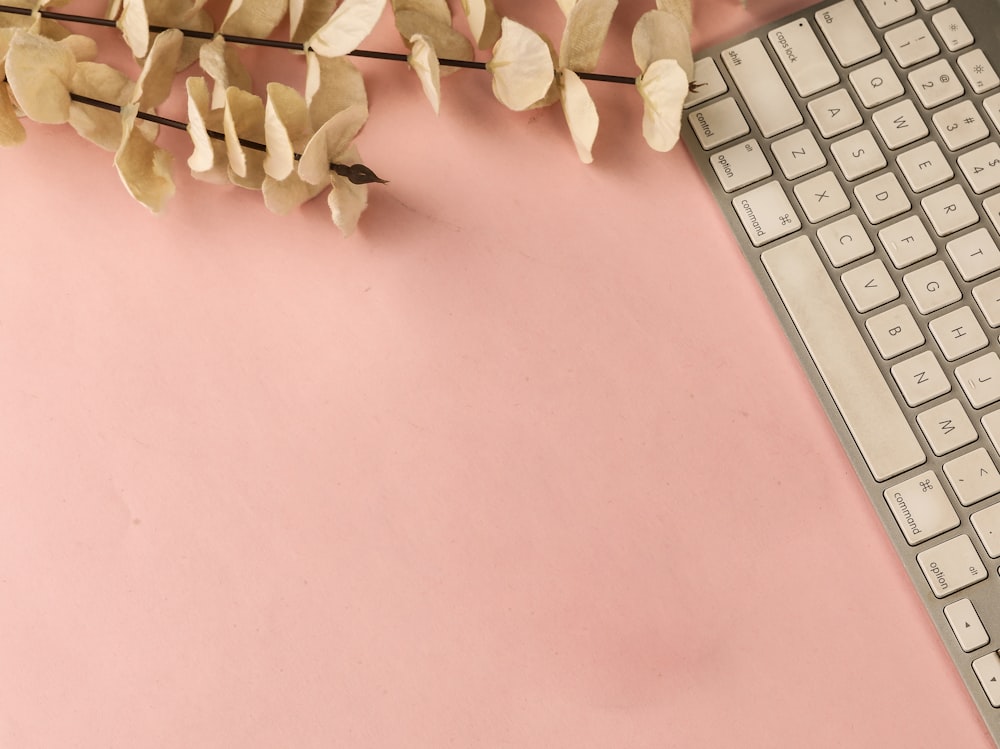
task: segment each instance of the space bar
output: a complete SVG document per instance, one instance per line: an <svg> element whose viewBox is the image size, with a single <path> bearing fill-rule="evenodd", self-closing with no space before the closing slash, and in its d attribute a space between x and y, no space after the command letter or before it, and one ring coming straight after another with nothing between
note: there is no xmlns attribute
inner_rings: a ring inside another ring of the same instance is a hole
<svg viewBox="0 0 1000 749"><path fill-rule="evenodd" d="M860 451L876 480L882 481L925 462L925 455L849 313L808 237L803 236L762 253L762 261L778 293L819 371Z"/></svg>

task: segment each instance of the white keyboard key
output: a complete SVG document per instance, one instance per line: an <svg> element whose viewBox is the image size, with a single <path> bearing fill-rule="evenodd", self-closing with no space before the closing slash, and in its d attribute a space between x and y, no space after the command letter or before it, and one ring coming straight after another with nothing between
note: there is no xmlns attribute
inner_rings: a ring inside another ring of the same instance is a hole
<svg viewBox="0 0 1000 749"><path fill-rule="evenodd" d="M843 273L841 279L848 294L858 312L865 313L899 297L899 291L881 259L876 259Z"/></svg>
<svg viewBox="0 0 1000 749"><path fill-rule="evenodd" d="M974 37L956 8L952 7L938 13L932 17L932 22L949 51L955 51L971 45L974 41Z"/></svg>
<svg viewBox="0 0 1000 749"><path fill-rule="evenodd" d="M955 175L950 164L937 143L930 141L906 152L897 157L897 163L905 178L914 192L921 192L950 180Z"/></svg>
<svg viewBox="0 0 1000 749"><path fill-rule="evenodd" d="M958 526L960 521L943 488L933 471L926 471L918 475L885 490L883 495L908 544L914 546Z"/></svg>
<svg viewBox="0 0 1000 749"><path fill-rule="evenodd" d="M894 174L886 173L855 187L854 192L857 199L869 220L873 224L877 224L908 211L911 207L910 202Z"/></svg>
<svg viewBox="0 0 1000 749"><path fill-rule="evenodd" d="M992 327L1000 327L1000 278L996 278L976 286L973 290L973 295L988 324Z"/></svg>
<svg viewBox="0 0 1000 749"><path fill-rule="evenodd" d="M916 11L911 0L862 0L872 19L874 24L880 28L890 25L913 15Z"/></svg>
<svg viewBox="0 0 1000 749"><path fill-rule="evenodd" d="M973 143L986 138L989 134L989 129L970 100L966 100L938 112L932 118L935 126L948 148L953 151L959 150Z"/></svg>
<svg viewBox="0 0 1000 749"><path fill-rule="evenodd" d="M974 192L980 194L987 192L1000 185L1000 146L994 141L962 155L958 159L959 166Z"/></svg>
<svg viewBox="0 0 1000 749"><path fill-rule="evenodd" d="M886 166L887 162L880 148L869 130L863 130L838 141L831 146L831 152L845 177L852 181L872 173Z"/></svg>
<svg viewBox="0 0 1000 749"><path fill-rule="evenodd" d="M926 258L934 255L938 251L935 244L918 216L913 215L881 230L878 234L879 240L896 268L904 268Z"/></svg>
<svg viewBox="0 0 1000 749"><path fill-rule="evenodd" d="M785 307L794 323L875 479L882 481L925 462L926 457L849 313L808 237L802 236L762 253L761 259Z"/></svg>
<svg viewBox="0 0 1000 749"><path fill-rule="evenodd" d="M947 242L947 250L960 274L965 281L972 281L1000 268L1000 249L984 227Z"/></svg>
<svg viewBox="0 0 1000 749"><path fill-rule="evenodd" d="M720 95L728 91L728 87L713 58L707 57L695 61L692 81L698 86L695 90L689 93L685 100L684 108L689 108Z"/></svg>
<svg viewBox="0 0 1000 749"><path fill-rule="evenodd" d="M944 613L958 641L964 652L972 652L988 644L990 640L985 628L973 605L969 599L962 599L945 607Z"/></svg>
<svg viewBox="0 0 1000 749"><path fill-rule="evenodd" d="M759 39L754 38L723 51L721 58L764 137L771 137L802 123L802 116L787 90L771 60Z"/></svg>
<svg viewBox="0 0 1000 749"><path fill-rule="evenodd" d="M821 168L827 164L826 156L810 130L800 130L771 144L771 149L784 175L789 179L794 179Z"/></svg>
<svg viewBox="0 0 1000 749"><path fill-rule="evenodd" d="M967 305L936 318L930 322L928 326L942 353L948 361L954 361L987 346L989 342L973 312Z"/></svg>
<svg viewBox="0 0 1000 749"><path fill-rule="evenodd" d="M1000 504L995 504L990 507L972 514L970 519L988 555L994 558L1000 557Z"/></svg>
<svg viewBox="0 0 1000 749"><path fill-rule="evenodd" d="M751 139L745 142L712 154L711 162L722 187L727 192L732 192L771 175L772 171L769 163L756 140Z"/></svg>
<svg viewBox="0 0 1000 749"><path fill-rule="evenodd" d="M948 101L958 98L964 94L964 87L948 61L944 59L940 59L910 73L908 77L911 86L925 108L930 109Z"/></svg>
<svg viewBox="0 0 1000 749"><path fill-rule="evenodd" d="M732 97L727 98L704 107L690 114L688 119L700 142L704 150L710 150L736 139L749 133L750 129L736 101Z"/></svg>
<svg viewBox="0 0 1000 749"><path fill-rule="evenodd" d="M930 31L922 20L916 20L890 30L885 35L885 40L890 50L901 67L908 67L936 56L941 50Z"/></svg>
<svg viewBox="0 0 1000 749"><path fill-rule="evenodd" d="M954 184L921 200L921 205L931 224L938 235L942 237L947 236L974 224L979 221L979 215L960 184Z"/></svg>
<svg viewBox="0 0 1000 749"><path fill-rule="evenodd" d="M863 105L868 108L873 108L901 96L904 92L903 86L888 60L882 58L850 73L849 78Z"/></svg>
<svg viewBox="0 0 1000 749"><path fill-rule="evenodd" d="M987 577L987 572L970 539L965 535L960 535L917 554L917 561L932 591L937 598L941 598L963 589Z"/></svg>
<svg viewBox="0 0 1000 749"><path fill-rule="evenodd" d="M981 422L989 438L996 449L1000 450L1000 411L994 411L982 417Z"/></svg>
<svg viewBox="0 0 1000 749"><path fill-rule="evenodd" d="M815 16L817 24L842 65L848 67L878 54L881 50L880 46L853 0L844 0L817 12Z"/></svg>
<svg viewBox="0 0 1000 749"><path fill-rule="evenodd" d="M1000 357L994 352L990 352L956 368L955 376L971 405L978 410L1000 399Z"/></svg>
<svg viewBox="0 0 1000 749"><path fill-rule="evenodd" d="M980 447L966 454L945 463L944 470L962 506L969 506L999 492L1000 492L1000 473L986 450Z"/></svg>
<svg viewBox="0 0 1000 749"><path fill-rule="evenodd" d="M888 360L920 346L926 341L911 312L905 305L899 305L882 313L872 316L866 320L866 327L882 357Z"/></svg>
<svg viewBox="0 0 1000 749"><path fill-rule="evenodd" d="M881 136L889 148L895 150L925 137L929 132L926 124L916 109L912 101L908 99L878 111L873 116L873 121Z"/></svg>
<svg viewBox="0 0 1000 749"><path fill-rule="evenodd" d="M849 209L850 203L839 182L833 172L828 171L797 184L794 188L794 192L808 220L813 223L817 223Z"/></svg>
<svg viewBox="0 0 1000 749"><path fill-rule="evenodd" d="M975 441L978 437L975 429L960 402L954 398L923 412L917 416L917 422L936 456L942 456Z"/></svg>
<svg viewBox="0 0 1000 749"><path fill-rule="evenodd" d="M806 97L839 83L839 77L822 46L806 20L798 19L769 32L768 38L800 96Z"/></svg>
<svg viewBox="0 0 1000 749"><path fill-rule="evenodd" d="M950 1L948 0L919 0L921 7L925 10L931 10L946 4Z"/></svg>
<svg viewBox="0 0 1000 749"><path fill-rule="evenodd" d="M914 407L928 402L950 391L951 384L932 351L928 350L891 367L891 373L908 405Z"/></svg>
<svg viewBox="0 0 1000 749"><path fill-rule="evenodd" d="M905 275L903 281L913 300L919 312L926 315L943 308L961 299L962 294L944 262L940 260L924 266Z"/></svg>
<svg viewBox="0 0 1000 749"><path fill-rule="evenodd" d="M817 236L832 265L836 267L841 267L860 258L873 253L875 248L867 232L862 225L858 217L852 214L836 221L826 224L817 231Z"/></svg>
<svg viewBox="0 0 1000 749"><path fill-rule="evenodd" d="M994 68L981 49L975 49L959 57L957 61L970 86L975 93L979 94L1000 86L1000 80Z"/></svg>
<svg viewBox="0 0 1000 749"><path fill-rule="evenodd" d="M983 108L991 119L995 127L1000 128L1000 94L995 94L981 101Z"/></svg>
<svg viewBox="0 0 1000 749"><path fill-rule="evenodd" d="M830 138L847 131L862 124L863 119L852 98L846 89L839 89L828 94L813 100L808 105L808 109L816 125L823 137Z"/></svg>
<svg viewBox="0 0 1000 749"><path fill-rule="evenodd" d="M984 199L981 205L984 211L991 220L995 228L1000 232L1000 194L996 194Z"/></svg>
<svg viewBox="0 0 1000 749"><path fill-rule="evenodd" d="M733 199L732 203L744 226L752 243L758 247L800 229L802 225L779 182L773 181L745 193Z"/></svg>
<svg viewBox="0 0 1000 749"><path fill-rule="evenodd" d="M1000 707L1000 656L996 652L992 652L972 662L972 666L983 688L990 703L994 707Z"/></svg>

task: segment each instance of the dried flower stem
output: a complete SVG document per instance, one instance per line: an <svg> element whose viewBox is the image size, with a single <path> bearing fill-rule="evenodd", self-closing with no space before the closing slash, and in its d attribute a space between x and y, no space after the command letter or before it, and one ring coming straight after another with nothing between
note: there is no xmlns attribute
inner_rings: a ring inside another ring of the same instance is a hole
<svg viewBox="0 0 1000 749"><path fill-rule="evenodd" d="M40 9L36 12L42 17L50 20L115 28L117 23L111 19L63 13ZM256 46L262 46L301 52L305 48L302 43L225 34L220 34L228 42ZM403 62L409 62L406 54L367 50L353 50L347 55L358 57ZM635 77L583 72L577 72L578 77L585 80L635 85ZM485 62L443 58L438 61L441 66L482 70L488 70ZM210 40L220 35L211 32L188 29L179 29L186 37ZM28 8L21 8L0 4L0 13L8 13L16 15L30 16L35 12ZM154 33L161 33L167 31L169 27L150 25L149 30Z"/></svg>

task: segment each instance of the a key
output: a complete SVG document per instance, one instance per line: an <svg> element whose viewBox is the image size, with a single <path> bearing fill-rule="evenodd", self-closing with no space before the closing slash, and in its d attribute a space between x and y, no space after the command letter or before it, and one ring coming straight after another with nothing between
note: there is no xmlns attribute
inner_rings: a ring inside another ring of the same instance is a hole
<svg viewBox="0 0 1000 749"><path fill-rule="evenodd" d="M945 473L962 506L969 506L986 498L1000 491L1000 473L986 450L981 447L945 463L944 468Z"/></svg>
<svg viewBox="0 0 1000 749"><path fill-rule="evenodd" d="M750 129L736 101L731 96L720 101L713 103L695 111L689 115L689 121L704 150L710 150L736 139L749 133Z"/></svg>
<svg viewBox="0 0 1000 749"><path fill-rule="evenodd" d="M832 153L846 179L852 181L872 173L886 166L887 162L882 152L869 130L863 130L837 141L830 147Z"/></svg>
<svg viewBox="0 0 1000 749"><path fill-rule="evenodd" d="M952 7L938 13L932 17L932 23L940 34L949 51L955 51L970 45L974 42L974 37L956 8Z"/></svg>
<svg viewBox="0 0 1000 749"><path fill-rule="evenodd" d="M752 139L715 153L711 156L711 163L723 189L727 192L732 192L771 175L772 171L769 163L756 140Z"/></svg>
<svg viewBox="0 0 1000 749"><path fill-rule="evenodd" d="M901 96L904 92L903 86L888 60L882 58L850 73L849 78L864 106L869 108L873 108Z"/></svg>
<svg viewBox="0 0 1000 749"><path fill-rule="evenodd" d="M823 137L830 138L845 132L862 124L863 120L850 94L844 89L838 89L830 93L812 100L808 105L808 109Z"/></svg>
<svg viewBox="0 0 1000 749"><path fill-rule="evenodd" d="M1000 278L995 278L976 286L973 290L973 297L977 303L988 325L995 328L1000 326Z"/></svg>
<svg viewBox="0 0 1000 749"><path fill-rule="evenodd" d="M826 165L827 161L823 151L819 146L811 131L803 129L782 138L771 144L771 149L784 175L789 179L794 179L821 168Z"/></svg>
<svg viewBox="0 0 1000 749"><path fill-rule="evenodd" d="M1000 357L994 352L990 352L956 368L955 373L956 378L974 409L982 408L1000 399Z"/></svg>
<svg viewBox="0 0 1000 749"><path fill-rule="evenodd" d="M936 56L941 50L930 31L922 20L916 20L886 32L885 40L894 56L901 67L908 67Z"/></svg>
<svg viewBox="0 0 1000 749"><path fill-rule="evenodd" d="M940 59L910 73L908 77L911 86L925 108L931 109L941 104L958 98L964 94L964 87L948 61L944 59Z"/></svg>
<svg viewBox="0 0 1000 749"><path fill-rule="evenodd" d="M989 342L973 312L968 306L963 306L931 321L928 326L942 353L948 361L954 361L987 346Z"/></svg>
<svg viewBox="0 0 1000 749"><path fill-rule="evenodd" d="M862 313L867 312L899 297L899 291L881 259L875 259L842 274L841 279L848 294L856 309Z"/></svg>
<svg viewBox="0 0 1000 749"><path fill-rule="evenodd" d="M972 652L988 644L990 639L983 624L972 603L969 599L962 599L945 607L944 613L958 641L964 652Z"/></svg>
<svg viewBox="0 0 1000 749"><path fill-rule="evenodd" d="M839 77L822 46L806 20L798 19L769 32L768 38L772 46L793 84L801 96L806 97L830 87L839 82Z"/></svg>
<svg viewBox="0 0 1000 749"><path fill-rule="evenodd" d="M959 166L974 192L978 194L985 193L1000 185L1000 146L994 141L962 155L958 159Z"/></svg>
<svg viewBox="0 0 1000 749"><path fill-rule="evenodd" d="M910 310L904 305L900 305L866 319L866 327L882 357L888 360L920 346L924 343L925 339Z"/></svg>
<svg viewBox="0 0 1000 749"><path fill-rule="evenodd" d="M985 228L980 228L947 242L947 250L960 274L965 281L971 281L1000 268L1000 249Z"/></svg>
<svg viewBox="0 0 1000 749"><path fill-rule="evenodd" d="M994 707L1000 707L1000 656L995 651L973 661L972 666L983 688L990 703Z"/></svg>
<svg viewBox="0 0 1000 749"><path fill-rule="evenodd" d="M828 171L795 185L794 192L808 220L813 223L818 223L850 208L850 202L833 172Z"/></svg>
<svg viewBox="0 0 1000 749"><path fill-rule="evenodd" d="M758 247L801 228L801 224L784 191L778 181L772 181L749 191L733 199L732 204L744 227L752 243Z"/></svg>
<svg viewBox="0 0 1000 749"><path fill-rule="evenodd" d="M987 572L970 539L964 534L955 537L917 555L917 561L933 593L938 599L963 589L987 577Z"/></svg>
<svg viewBox="0 0 1000 749"><path fill-rule="evenodd" d="M698 85L696 89L688 94L684 104L684 108L689 108L720 95L728 91L728 86L722 76L713 58L707 57L695 61L692 81Z"/></svg>
<svg viewBox="0 0 1000 749"><path fill-rule="evenodd" d="M847 67L879 54L881 48L853 0L843 0L815 13L817 24L842 65Z"/></svg>
<svg viewBox="0 0 1000 749"><path fill-rule="evenodd" d="M867 232L863 227L858 217L852 214L833 222L826 224L817 231L817 236L832 265L836 267L841 267L851 262L874 252L874 246Z"/></svg>
<svg viewBox="0 0 1000 749"><path fill-rule="evenodd" d="M891 367L891 373L908 405L917 407L951 391L951 385L933 352L928 350Z"/></svg>
<svg viewBox="0 0 1000 749"><path fill-rule="evenodd" d="M924 266L905 275L903 281L913 300L919 312L923 314L930 314L949 305L962 298L962 294L944 262L940 260Z"/></svg>
<svg viewBox="0 0 1000 749"><path fill-rule="evenodd" d="M988 555L994 558L1000 557L1000 504L995 504L990 507L972 514L970 519Z"/></svg>
<svg viewBox="0 0 1000 749"><path fill-rule="evenodd" d="M921 192L948 181L954 176L953 169L936 142L930 141L906 152L897 157L897 163L906 180L914 192Z"/></svg>
<svg viewBox="0 0 1000 749"><path fill-rule="evenodd" d="M978 94L1000 86L1000 80L994 68L981 49L975 49L959 57L957 61L960 68L973 91Z"/></svg>
<svg viewBox="0 0 1000 749"><path fill-rule="evenodd" d="M984 139L989 135L989 130L971 101L965 100L936 113L932 119L935 126L948 148L953 151L959 150L971 144Z"/></svg>
<svg viewBox="0 0 1000 749"><path fill-rule="evenodd" d="M760 40L755 38L722 51L721 57L764 137L771 137L802 123L802 117Z"/></svg>
<svg viewBox="0 0 1000 749"><path fill-rule="evenodd" d="M967 196L961 185L955 184L921 199L921 205L937 234L942 237L950 235L979 221L979 215Z"/></svg>
<svg viewBox="0 0 1000 749"><path fill-rule="evenodd" d="M882 494L909 545L914 546L958 526L960 521L934 471L926 471L887 489Z"/></svg>
<svg viewBox="0 0 1000 749"><path fill-rule="evenodd" d="M903 268L935 254L938 249L918 216L912 215L879 231L878 236L881 243L892 261L894 266L898 268Z"/></svg>
<svg viewBox="0 0 1000 749"><path fill-rule="evenodd" d="M880 28L890 25L913 15L916 11L911 0L862 0L862 1L872 18L874 24Z"/></svg>
<svg viewBox="0 0 1000 749"><path fill-rule="evenodd" d="M877 224L908 211L912 205L893 173L887 173L854 187L855 196L871 223Z"/></svg>
<svg viewBox="0 0 1000 749"><path fill-rule="evenodd" d="M925 137L928 133L927 126L917 111L912 101L908 99L880 110L873 115L873 121L881 136L889 148L895 150Z"/></svg>

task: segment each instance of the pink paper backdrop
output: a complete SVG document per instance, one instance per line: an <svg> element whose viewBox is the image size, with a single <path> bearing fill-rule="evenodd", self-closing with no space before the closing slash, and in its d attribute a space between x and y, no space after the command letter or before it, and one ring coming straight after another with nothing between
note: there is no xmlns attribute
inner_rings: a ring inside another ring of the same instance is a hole
<svg viewBox="0 0 1000 749"><path fill-rule="evenodd" d="M184 173L185 139L168 133L162 141L175 152L178 195L158 218L127 198L107 155L63 127L30 126L26 145L0 154L0 744L4 749L572 747L578 749L697 747L989 747L991 743L686 152L653 154L639 138L641 102L628 86L591 85L603 118L593 167L579 164L558 108L514 114L494 103L486 76L469 70L446 79L441 117L434 117L413 77L394 63L366 63L373 114L360 142L366 161L391 183L376 189L358 235L345 242L330 222L322 199L289 218L271 216L257 194L194 182ZM749 14L734 0L697 0L696 38L706 44L803 6L797 0L752 0ZM627 37L651 1L624 0L600 70L633 76ZM302 84L301 61L270 52L248 54L260 87L271 75ZM555 3L496 2L500 9L559 34ZM392 30L384 27L372 45L400 49Z"/></svg>

